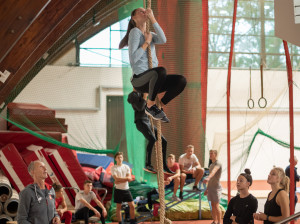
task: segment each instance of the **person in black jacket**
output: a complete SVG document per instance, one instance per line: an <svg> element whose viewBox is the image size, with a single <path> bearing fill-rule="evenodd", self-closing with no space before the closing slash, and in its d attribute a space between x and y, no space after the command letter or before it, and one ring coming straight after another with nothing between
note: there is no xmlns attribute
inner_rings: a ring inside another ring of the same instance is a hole
<svg viewBox="0 0 300 224"><path fill-rule="evenodd" d="M145 168L150 171L155 172L156 172L151 163L151 159L152 151L154 145L157 140L157 130L155 126L154 125L154 130L155 134L153 133L150 121L146 113L145 112L146 102L145 97L146 99L146 94L144 94L134 91L132 91L128 96L128 101L132 106L134 110L135 114L135 123L137 128L144 136L148 141L147 147L146 150L146 161ZM162 134L161 138L162 142L163 164L164 170L167 172L172 173L168 168L166 163L166 159L167 141ZM166 116L160 121L169 122Z"/></svg>
<svg viewBox="0 0 300 224"><path fill-rule="evenodd" d="M299 178L300 179L298 174L297 171L296 164L297 166L298 161L296 157L294 157L294 183L295 199L294 198L295 208L298 201L296 190L296 183L299 182ZM285 170L286 177L287 175L290 179L290 165L288 165Z"/></svg>
<svg viewBox="0 0 300 224"><path fill-rule="evenodd" d="M226 224L236 223L243 224L253 224L254 222L253 213L255 213L257 209L258 205L258 201L257 200L253 195L249 193L249 188L252 184L252 178L251 173L249 169L245 169L245 173L241 173L238 178L236 183L239 194L230 200L227 211L226 212L224 216L223 223Z"/></svg>

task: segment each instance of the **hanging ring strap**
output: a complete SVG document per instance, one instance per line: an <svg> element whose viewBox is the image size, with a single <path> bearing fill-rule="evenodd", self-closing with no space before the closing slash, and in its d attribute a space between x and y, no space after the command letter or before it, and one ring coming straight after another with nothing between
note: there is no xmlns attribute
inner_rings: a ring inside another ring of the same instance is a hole
<svg viewBox="0 0 300 224"><path fill-rule="evenodd" d="M254 100L252 98L252 94L251 79L251 65L250 67L250 97L247 102L248 107L249 109L253 109L254 107Z"/></svg>
<svg viewBox="0 0 300 224"><path fill-rule="evenodd" d="M264 99L263 92L263 66L262 62L260 66L261 80L261 97L258 101L258 104L260 108L265 108L267 105L267 101L265 97Z"/></svg>

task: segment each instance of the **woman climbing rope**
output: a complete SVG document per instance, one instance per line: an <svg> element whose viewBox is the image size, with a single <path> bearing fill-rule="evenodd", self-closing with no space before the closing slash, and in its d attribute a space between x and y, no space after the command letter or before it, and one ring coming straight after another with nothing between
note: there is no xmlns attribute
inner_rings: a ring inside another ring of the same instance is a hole
<svg viewBox="0 0 300 224"><path fill-rule="evenodd" d="M142 93L149 93L145 112L157 120L162 120L164 123L169 121L164 112L158 108L155 103L155 99L158 93L165 92L164 96L160 99L162 107L168 103L183 91L186 85L186 79L181 75L167 75L165 67L158 67L158 61L155 50L155 44L162 44L166 43L166 38L164 33L155 18L151 9L138 8L132 11L126 35L121 41L119 45L119 50L128 45L129 58L132 70L133 70L133 75L131 79L131 82L135 90ZM151 49L153 68L149 69L147 53L146 50L149 45ZM150 32L146 32L146 23L149 18L156 32L157 33Z"/></svg>

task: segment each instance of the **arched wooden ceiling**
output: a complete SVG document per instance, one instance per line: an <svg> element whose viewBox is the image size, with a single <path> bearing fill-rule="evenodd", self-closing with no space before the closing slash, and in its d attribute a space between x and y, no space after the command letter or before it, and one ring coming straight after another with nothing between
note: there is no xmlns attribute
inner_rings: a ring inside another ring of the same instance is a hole
<svg viewBox="0 0 300 224"><path fill-rule="evenodd" d="M75 39L80 43L87 39L118 20L118 9L129 2L129 0L43 0L36 1L26 0L14 0L6 1L0 0L0 24L1 28L0 33L1 42L0 47L0 79L6 71L11 74L4 83L0 81L0 104L2 109L8 103L12 101L18 94L47 63L52 60L61 52L69 47ZM101 21L100 25L94 26L95 21Z"/></svg>

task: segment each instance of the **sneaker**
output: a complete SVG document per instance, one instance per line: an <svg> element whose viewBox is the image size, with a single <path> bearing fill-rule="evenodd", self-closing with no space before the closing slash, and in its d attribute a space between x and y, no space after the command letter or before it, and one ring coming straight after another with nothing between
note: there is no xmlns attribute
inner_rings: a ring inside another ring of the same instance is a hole
<svg viewBox="0 0 300 224"><path fill-rule="evenodd" d="M146 165L145 168L146 169L150 171L150 172L157 173L157 172L152 165Z"/></svg>
<svg viewBox="0 0 300 224"><path fill-rule="evenodd" d="M164 116L161 120L161 122L165 123L169 123L171 121L166 117L168 116Z"/></svg>
<svg viewBox="0 0 300 224"><path fill-rule="evenodd" d="M170 121L167 116L164 116L161 120L161 122L165 123L169 123ZM161 111L164 112L164 110L161 106Z"/></svg>
<svg viewBox="0 0 300 224"><path fill-rule="evenodd" d="M175 195L172 196L172 201L180 201L182 200Z"/></svg>
<svg viewBox="0 0 300 224"><path fill-rule="evenodd" d="M197 186L193 186L193 191L200 191L200 190Z"/></svg>
<svg viewBox="0 0 300 224"><path fill-rule="evenodd" d="M179 197L182 201L183 199L183 192L181 191L180 190Z"/></svg>
<svg viewBox="0 0 300 224"><path fill-rule="evenodd" d="M155 105L154 105L152 106L150 107L152 108L148 108L146 105L145 113L152 117L152 118L156 120L160 120L164 117L166 116L164 112L161 110Z"/></svg>

